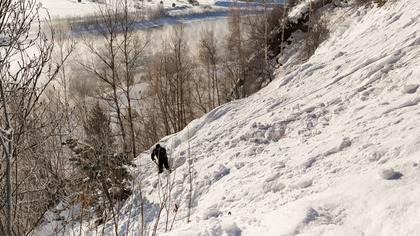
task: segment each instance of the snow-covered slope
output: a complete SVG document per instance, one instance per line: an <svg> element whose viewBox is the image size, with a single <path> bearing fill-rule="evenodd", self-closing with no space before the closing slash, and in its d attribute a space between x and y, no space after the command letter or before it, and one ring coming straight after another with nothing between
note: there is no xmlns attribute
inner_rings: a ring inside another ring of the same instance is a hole
<svg viewBox="0 0 420 236"><path fill-rule="evenodd" d="M171 232L166 233L166 209L162 212L157 235L418 235L420 198L420 0L399 0L380 8L346 6L332 10L338 22L329 39L320 46L310 60L300 65L285 65L286 71L280 68L274 81L255 95L220 106L199 119L192 122L180 133L165 138L159 143L168 149L175 169L169 176L176 179L169 205L169 227L176 218ZM150 150L140 155L137 161L135 192L125 203L119 218L120 235L140 235L140 184L147 203L148 229L152 232L163 191L158 187L166 185L167 172L158 179L155 165L150 161ZM188 157L191 157L193 186L192 194L191 222L187 223L189 188ZM104 231L110 234L114 232L111 222ZM177 216L171 209L176 203L180 207Z"/></svg>
<svg viewBox="0 0 420 236"><path fill-rule="evenodd" d="M200 119L194 121L181 133L166 138L160 142L170 150L177 171L173 173L177 181L171 200L181 206L173 230L168 235L399 235L415 235L418 231L420 204L420 95L420 2L416 0L401 0L381 8L363 8L345 7L334 11L341 22L333 31L329 40L322 44L311 59L293 71L279 71L276 80L254 96L227 104L215 109ZM144 153L138 160L141 167L148 169L142 174L147 180L143 185L149 201L159 204L157 177L148 153ZM186 224L188 189L187 166L188 144L193 165L193 199L191 223ZM127 209L137 208L132 202L139 197L135 195L127 204ZM128 213L121 218L120 224L125 225ZM158 232L164 232L164 216ZM131 234L136 234L137 228L133 222Z"/></svg>

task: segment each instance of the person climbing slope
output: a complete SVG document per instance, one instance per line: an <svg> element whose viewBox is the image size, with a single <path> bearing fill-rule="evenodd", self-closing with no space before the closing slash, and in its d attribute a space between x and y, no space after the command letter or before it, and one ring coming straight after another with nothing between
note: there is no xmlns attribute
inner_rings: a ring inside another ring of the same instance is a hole
<svg viewBox="0 0 420 236"><path fill-rule="evenodd" d="M160 146L160 144L157 144L154 150L152 151L151 156L152 161L153 161L157 164L158 164L159 169L159 173L162 173L163 171L163 164L167 170L171 172L170 168L169 167L168 158L166 153L166 149ZM155 155L157 157L158 163L156 163Z"/></svg>

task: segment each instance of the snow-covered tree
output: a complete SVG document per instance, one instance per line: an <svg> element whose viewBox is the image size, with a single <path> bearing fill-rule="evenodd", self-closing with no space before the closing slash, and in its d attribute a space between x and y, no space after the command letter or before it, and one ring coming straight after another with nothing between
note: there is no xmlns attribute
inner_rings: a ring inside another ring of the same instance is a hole
<svg viewBox="0 0 420 236"><path fill-rule="evenodd" d="M1 153L2 161L0 167L0 197L0 231L6 235L22 235L28 233L40 218L49 200L44 199L45 186L33 186L25 180L38 174L48 178L49 171L41 170L42 166L38 164L30 166L25 164L34 148L39 148L47 142L30 140L31 135L35 134L50 124L48 120L44 120L42 113L35 114L40 110L42 97L48 86L57 74L60 67L68 54L63 59L62 63L50 64L52 52L54 47L54 33L51 29L48 19L42 23L38 13L40 6L33 0L1 0L0 5L0 86L0 139L2 147ZM43 121L38 124L33 121ZM32 211L37 213L31 215Z"/></svg>

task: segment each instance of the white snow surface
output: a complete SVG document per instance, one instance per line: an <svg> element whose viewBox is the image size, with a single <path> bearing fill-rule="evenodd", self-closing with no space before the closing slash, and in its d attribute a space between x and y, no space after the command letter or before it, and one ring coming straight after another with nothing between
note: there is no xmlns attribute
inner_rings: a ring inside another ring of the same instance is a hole
<svg viewBox="0 0 420 236"><path fill-rule="evenodd" d="M154 9L162 7L166 10L166 14L172 16L178 16L209 13L217 11L228 11L230 7L235 6L243 7L246 6L262 7L262 4L260 0L247 1L247 3L241 1L227 0L200 0L195 4L190 4L188 0L128 0L129 11L138 11ZM118 4L122 0L81 0L81 3L76 0L35 0L40 7L40 14L42 19L49 15L54 19L58 17L61 18L76 17L92 15L100 9L107 5ZM285 2L282 0L275 0L271 2Z"/></svg>
<svg viewBox="0 0 420 236"><path fill-rule="evenodd" d="M337 19L329 39L322 44L311 58L302 65L291 59L277 71L275 80L259 92L247 98L228 103L213 110L199 119L192 121L182 132L163 138L159 143L168 149L174 171L169 175L166 171L158 178L155 165L150 158L151 147L136 159L137 168L133 168L135 192L124 204L118 219L120 235L140 235L140 181L148 212L147 229L151 232L155 223L155 216L163 191L159 186L164 186L168 177L176 179L170 201L171 208L175 203L180 206L177 216L169 210L169 220L176 219L170 232L165 233L166 211L163 211L158 227L158 235L346 235L418 235L420 220L420 77L420 0L399 0L380 8L347 6L331 9L331 15ZM192 193L191 222L187 223L189 192L188 161L190 156L192 165ZM111 220L105 229L106 235L116 235ZM83 235L95 235L95 231L85 225Z"/></svg>
<svg viewBox="0 0 420 236"><path fill-rule="evenodd" d="M49 15L53 18L58 17L67 17L80 16L92 14L99 9L100 4L97 3L90 0L82 0L80 3L76 0L36 0L37 4L41 7L39 12L42 19Z"/></svg>

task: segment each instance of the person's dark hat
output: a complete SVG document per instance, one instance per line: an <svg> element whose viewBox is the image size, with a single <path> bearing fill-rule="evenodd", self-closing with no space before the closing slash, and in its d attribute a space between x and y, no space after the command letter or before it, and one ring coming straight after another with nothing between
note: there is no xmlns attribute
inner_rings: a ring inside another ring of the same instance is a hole
<svg viewBox="0 0 420 236"><path fill-rule="evenodd" d="M157 143L156 148L160 148L161 147L159 143L158 145Z"/></svg>

